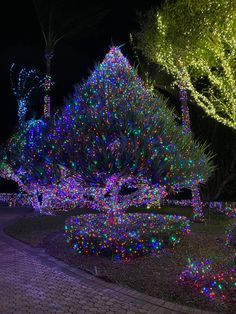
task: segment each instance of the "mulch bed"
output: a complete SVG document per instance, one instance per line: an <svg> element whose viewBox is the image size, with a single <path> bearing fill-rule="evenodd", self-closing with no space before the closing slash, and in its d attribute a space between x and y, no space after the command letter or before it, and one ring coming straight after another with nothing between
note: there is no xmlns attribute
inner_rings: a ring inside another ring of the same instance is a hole
<svg viewBox="0 0 236 314"><path fill-rule="evenodd" d="M128 262L120 261L113 261L109 258L97 256L82 256L73 252L66 242L63 232L55 232L46 236L40 246L44 247L47 253L63 261L71 266L79 268L97 276L107 281L122 285L161 299L206 310L216 311L226 313L236 313L236 305L228 303L222 304L211 303L209 300L194 289L190 289L185 286L181 286L177 281L178 276L186 265L187 261L187 257L206 258L214 258L217 256L218 260L223 261L225 257L233 252L226 251L224 244L224 237L215 235L191 233L174 251L167 250L159 256L154 257L150 256L139 257Z"/></svg>

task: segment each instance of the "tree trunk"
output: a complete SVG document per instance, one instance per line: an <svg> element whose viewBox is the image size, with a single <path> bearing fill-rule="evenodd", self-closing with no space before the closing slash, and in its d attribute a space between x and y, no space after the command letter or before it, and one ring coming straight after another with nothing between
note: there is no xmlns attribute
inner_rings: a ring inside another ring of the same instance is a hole
<svg viewBox="0 0 236 314"><path fill-rule="evenodd" d="M51 113L51 90L51 61L53 57L53 48L49 48L47 46L45 50L46 68L46 74L44 82L44 93L45 91L44 98L44 116L45 118L49 118Z"/></svg>
<svg viewBox="0 0 236 314"><path fill-rule="evenodd" d="M188 105L187 102L188 101L187 92L183 82L181 81L180 80L179 89L179 99L181 103L182 119L183 133L186 134L190 132L191 132L190 118ZM199 222L204 220L204 216L202 208L202 204L200 196L199 189L197 183L191 187L192 197L193 217L194 221L195 221Z"/></svg>
<svg viewBox="0 0 236 314"><path fill-rule="evenodd" d="M179 99L181 104L182 120L183 131L185 135L191 131L190 120L189 110L187 102L188 100L187 96L187 92L185 88L185 87L182 82L180 82L179 87Z"/></svg>
<svg viewBox="0 0 236 314"><path fill-rule="evenodd" d="M193 216L193 220L196 222L202 222L204 219L204 214L202 208L202 204L200 196L199 189L196 183L192 188L191 190L192 192L192 198Z"/></svg>
<svg viewBox="0 0 236 314"><path fill-rule="evenodd" d="M35 211L40 213L41 211L41 206L39 201L37 192L35 193L31 196L31 201L32 207L33 207Z"/></svg>
<svg viewBox="0 0 236 314"><path fill-rule="evenodd" d="M26 119L27 107L26 100L24 99L20 99L18 102L18 112L19 126L21 127L23 126Z"/></svg>
<svg viewBox="0 0 236 314"><path fill-rule="evenodd" d="M191 131L190 120L189 109L187 103L188 102L184 100L182 101L181 102L182 119L183 130L185 134L189 133Z"/></svg>

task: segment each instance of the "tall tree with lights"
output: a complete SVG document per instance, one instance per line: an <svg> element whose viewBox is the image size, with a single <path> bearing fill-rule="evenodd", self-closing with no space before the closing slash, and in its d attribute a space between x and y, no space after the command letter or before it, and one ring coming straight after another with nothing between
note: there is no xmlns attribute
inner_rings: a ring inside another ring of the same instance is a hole
<svg viewBox="0 0 236 314"><path fill-rule="evenodd" d="M210 158L204 152L204 148L194 141L190 132L184 133L182 127L175 122L175 115L166 106L163 99L157 97L143 84L136 71L122 54L119 48L113 47L102 62L84 84L76 86L74 94L66 101L66 105L50 121L34 124L26 131L23 146L17 154L21 158L11 158L17 160L15 170L26 184L32 187L44 192L47 204L54 198L60 200L68 198L106 213L107 220L111 221L131 205L147 204L165 196L168 192L191 186L196 182L203 183L211 174L211 167ZM193 216L200 218L199 212L195 211ZM13 145L12 152L16 152Z"/></svg>
<svg viewBox="0 0 236 314"><path fill-rule="evenodd" d="M189 187L195 182L203 183L211 173L209 157L204 154L204 148L194 141L190 132L183 132L183 128L175 123L175 116L165 105L163 99L155 97L151 91L146 88L119 48L113 47L102 62L83 85L76 86L75 91L57 118L49 136L52 140L55 152L54 158L67 169L80 175L81 187L84 186L85 192L93 206L104 207L108 210L117 208L121 210L133 204L148 203L160 197L170 190L178 190L184 187ZM129 196L123 194L127 189ZM134 195L129 191L135 191Z"/></svg>
<svg viewBox="0 0 236 314"><path fill-rule="evenodd" d="M137 35L138 42L137 46L149 60L162 66L168 73L172 74L177 85L181 82L197 104L203 108L206 113L218 121L229 127L236 129L236 90L235 86L236 74L235 60L236 48L236 2L229 0L204 0L196 1L178 0L174 2L165 2L161 9L150 11L142 25L142 29Z"/></svg>

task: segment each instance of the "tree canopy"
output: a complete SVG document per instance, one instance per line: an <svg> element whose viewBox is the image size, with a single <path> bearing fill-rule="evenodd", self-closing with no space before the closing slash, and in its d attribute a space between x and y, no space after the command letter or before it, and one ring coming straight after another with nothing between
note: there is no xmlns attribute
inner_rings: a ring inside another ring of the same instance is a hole
<svg viewBox="0 0 236 314"><path fill-rule="evenodd" d="M152 9L141 22L141 29L136 35L136 45L142 52L148 60L159 65L174 77L174 85L182 82L196 103L203 108L206 113L220 122L232 128L236 129L236 39L236 2L229 0L177 0L173 2L167 1L163 4L162 9Z"/></svg>

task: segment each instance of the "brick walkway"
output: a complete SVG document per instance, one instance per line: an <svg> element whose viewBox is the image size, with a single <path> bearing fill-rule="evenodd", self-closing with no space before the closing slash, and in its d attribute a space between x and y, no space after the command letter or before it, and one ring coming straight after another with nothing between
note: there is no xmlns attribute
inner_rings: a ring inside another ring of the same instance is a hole
<svg viewBox="0 0 236 314"><path fill-rule="evenodd" d="M150 297L144 294L103 281L95 277L80 270L72 268L59 261L49 256L41 249L34 249L24 244L5 235L2 230L3 225L7 223L13 218L18 216L17 212L8 214L0 208L0 313L3 314L17 313L15 314L62 313L68 314L73 313L79 314L86 313L125 313L129 314L144 313L186 313L191 314L210 313L174 304Z"/></svg>

